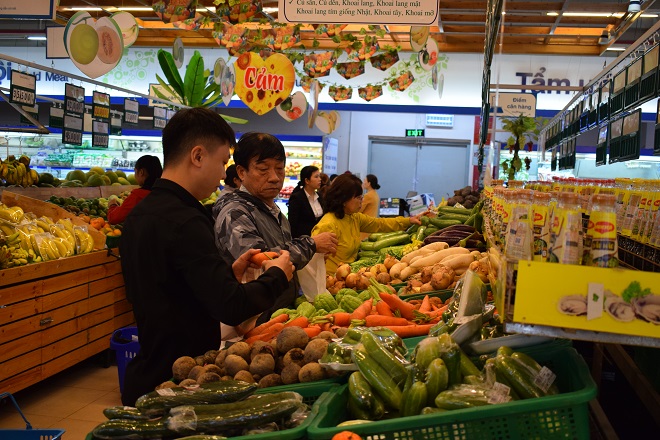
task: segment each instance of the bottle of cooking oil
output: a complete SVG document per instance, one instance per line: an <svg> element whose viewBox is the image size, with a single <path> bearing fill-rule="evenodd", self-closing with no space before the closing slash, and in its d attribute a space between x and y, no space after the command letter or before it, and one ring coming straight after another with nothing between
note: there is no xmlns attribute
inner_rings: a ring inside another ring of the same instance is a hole
<svg viewBox="0 0 660 440"><path fill-rule="evenodd" d="M548 248L550 241L551 213L550 200L551 202L551 193L545 192L535 191L533 195L532 219L533 229L533 261L546 261L548 256Z"/></svg>
<svg viewBox="0 0 660 440"><path fill-rule="evenodd" d="M616 196L608 194L598 194L593 196L587 236L585 239L585 247L588 240L590 247L589 257L584 264L599 267L615 267L619 266L616 226Z"/></svg>
<svg viewBox="0 0 660 440"><path fill-rule="evenodd" d="M549 251L548 261L564 264L580 264L582 257L583 240L582 223L582 215L579 204L579 198L577 193L573 192L563 192L558 194L558 204L554 211L551 233L551 245Z"/></svg>

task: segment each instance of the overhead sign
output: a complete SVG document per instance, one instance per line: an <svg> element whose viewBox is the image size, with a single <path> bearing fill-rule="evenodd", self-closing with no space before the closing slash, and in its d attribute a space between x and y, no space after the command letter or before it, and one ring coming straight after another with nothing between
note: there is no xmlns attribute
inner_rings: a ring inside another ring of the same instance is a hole
<svg viewBox="0 0 660 440"><path fill-rule="evenodd" d="M496 93L490 93L490 103L492 108L499 107L501 110L500 114L504 116L512 116L516 117L521 115L529 117L536 117L536 96L529 93L499 93L498 100L497 102L495 101L496 97Z"/></svg>
<svg viewBox="0 0 660 440"><path fill-rule="evenodd" d="M361 24L396 25L413 25L430 26L438 23L438 0L416 0L412 1L406 0L279 0L279 19L284 22L297 23Z"/></svg>
<svg viewBox="0 0 660 440"><path fill-rule="evenodd" d="M425 135L425 130L423 129L406 129L405 133L405 137L424 137Z"/></svg>
<svg viewBox="0 0 660 440"><path fill-rule="evenodd" d="M44 19L55 20L56 16L56 10L57 0L31 0L27 2L24 0L3 0L0 9L0 15L4 18Z"/></svg>

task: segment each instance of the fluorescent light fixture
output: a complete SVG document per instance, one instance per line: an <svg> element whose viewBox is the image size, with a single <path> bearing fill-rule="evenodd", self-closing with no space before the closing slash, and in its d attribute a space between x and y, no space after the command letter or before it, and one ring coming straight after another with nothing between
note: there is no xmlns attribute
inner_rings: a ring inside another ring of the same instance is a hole
<svg viewBox="0 0 660 440"><path fill-rule="evenodd" d="M102 11L102 8L98 7L70 7L68 8L62 8L62 10L67 11Z"/></svg>
<svg viewBox="0 0 660 440"><path fill-rule="evenodd" d="M116 7L118 10L130 12L131 11L143 11L141 12L153 11L153 8L149 7Z"/></svg>
<svg viewBox="0 0 660 440"><path fill-rule="evenodd" d="M624 13L618 12L611 13L605 12L563 12L561 15L567 17L575 17L608 18L610 17L619 18L623 17ZM640 17L643 18L657 18L659 14L648 13L650 14L641 14ZM556 16L560 15L558 12L551 11L546 13L547 16Z"/></svg>
<svg viewBox="0 0 660 440"><path fill-rule="evenodd" d="M608 51L614 51L621 52L625 51L625 48L621 47L609 47L605 50Z"/></svg>
<svg viewBox="0 0 660 440"><path fill-rule="evenodd" d="M278 8L276 7L263 7L262 10L267 13L270 14L277 12L278 12Z"/></svg>
<svg viewBox="0 0 660 440"><path fill-rule="evenodd" d="M547 14L545 15L550 16L557 16L560 14L556 12L547 12Z"/></svg>
<svg viewBox="0 0 660 440"><path fill-rule="evenodd" d="M28 40L39 41L46 41L47 39L47 37L45 36L28 36L27 38Z"/></svg>

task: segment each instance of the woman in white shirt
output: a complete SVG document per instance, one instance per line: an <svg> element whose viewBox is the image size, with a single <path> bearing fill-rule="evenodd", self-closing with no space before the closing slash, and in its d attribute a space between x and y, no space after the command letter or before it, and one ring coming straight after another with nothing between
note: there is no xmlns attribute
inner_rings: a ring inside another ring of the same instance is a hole
<svg viewBox="0 0 660 440"><path fill-rule="evenodd" d="M323 211L321 203L321 199L317 191L321 185L320 170L314 166L306 166L301 169L300 175L300 179L297 186L291 194L288 204L288 219L291 226L292 237L296 238L304 235L309 236L313 228L323 215Z"/></svg>

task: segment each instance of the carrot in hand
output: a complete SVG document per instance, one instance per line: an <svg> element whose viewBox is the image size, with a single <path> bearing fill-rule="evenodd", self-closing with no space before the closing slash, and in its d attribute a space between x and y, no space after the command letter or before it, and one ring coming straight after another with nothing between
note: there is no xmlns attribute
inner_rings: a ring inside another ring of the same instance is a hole
<svg viewBox="0 0 660 440"><path fill-rule="evenodd" d="M245 343L252 344L253 342L260 341L268 342L277 336L281 331L284 327L284 323L276 323L271 326L265 331L245 339Z"/></svg>
<svg viewBox="0 0 660 440"><path fill-rule="evenodd" d="M309 321L307 317L303 316L299 316L284 325L284 327L291 327L295 326L299 327L304 328L308 327L309 323Z"/></svg>
<svg viewBox="0 0 660 440"><path fill-rule="evenodd" d="M368 300L364 302L357 308L352 312L350 318L353 319L363 319L370 314L372 307L373 302L373 298L369 298Z"/></svg>
<svg viewBox="0 0 660 440"><path fill-rule="evenodd" d="M401 316L411 321L414 317L413 311L416 310L414 306L406 302L401 299L396 295L389 294L385 293L380 293L381 299L389 305L390 309L394 311L398 309L400 312Z"/></svg>
<svg viewBox="0 0 660 440"><path fill-rule="evenodd" d="M254 264L258 266L260 266L266 261L272 260L279 257L279 253L277 252L261 252L252 256L249 261Z"/></svg>
<svg viewBox="0 0 660 440"><path fill-rule="evenodd" d="M381 300L376 303L376 309L379 315L386 316L390 316L390 317L394 316L392 312L392 311L387 303Z"/></svg>
<svg viewBox="0 0 660 440"><path fill-rule="evenodd" d="M261 324L262 325L257 326L245 334L245 338L249 338L255 335L263 333L272 326L277 323L285 323L289 318L288 314L281 314L277 316L266 322Z"/></svg>

